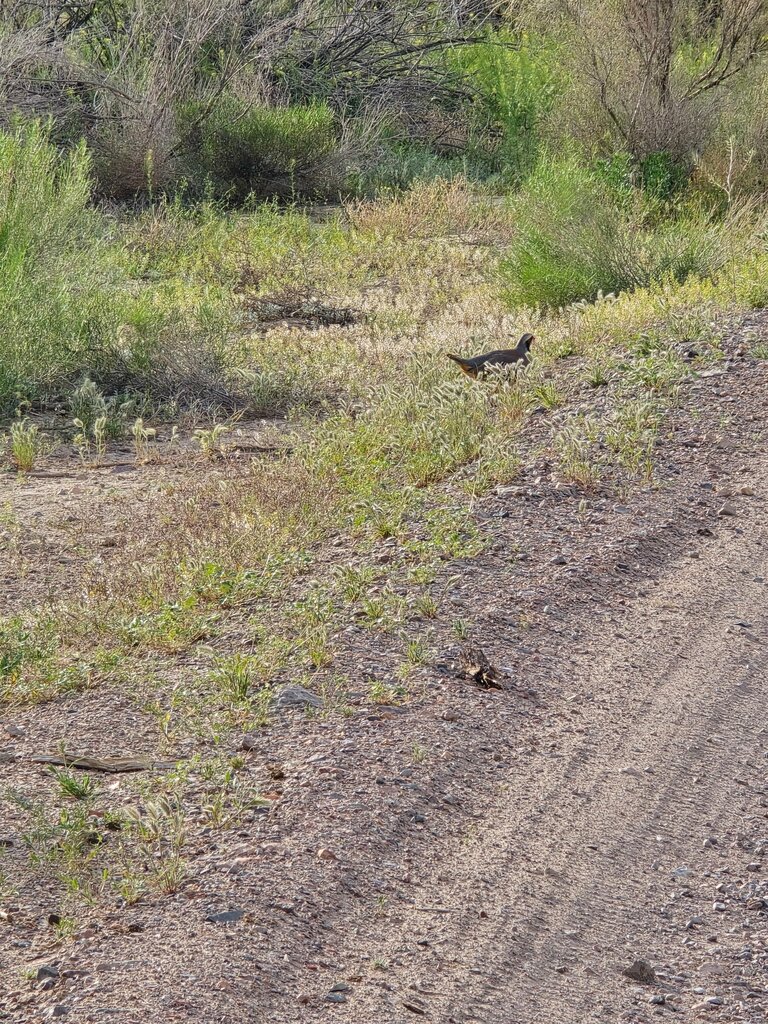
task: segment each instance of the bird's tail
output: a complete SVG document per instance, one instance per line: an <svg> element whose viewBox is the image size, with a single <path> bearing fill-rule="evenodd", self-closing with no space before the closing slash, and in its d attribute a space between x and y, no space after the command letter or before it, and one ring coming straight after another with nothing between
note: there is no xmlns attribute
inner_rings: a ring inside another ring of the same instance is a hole
<svg viewBox="0 0 768 1024"><path fill-rule="evenodd" d="M446 353L447 357L452 360L459 364L463 369L471 368L471 361L463 358L454 354Z"/></svg>

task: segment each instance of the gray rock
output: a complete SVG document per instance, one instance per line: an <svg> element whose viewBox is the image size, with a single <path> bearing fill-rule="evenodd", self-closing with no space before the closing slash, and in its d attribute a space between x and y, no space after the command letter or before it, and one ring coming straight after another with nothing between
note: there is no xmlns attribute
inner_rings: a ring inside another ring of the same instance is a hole
<svg viewBox="0 0 768 1024"><path fill-rule="evenodd" d="M241 909L235 909L227 911L214 913L209 914L205 919L207 922L228 924L237 922L245 916L245 911Z"/></svg>
<svg viewBox="0 0 768 1024"><path fill-rule="evenodd" d="M295 684L290 684L281 688L276 695L276 705L277 709L296 708L303 709L307 707L318 708L322 707L324 703L322 698L302 686Z"/></svg>
<svg viewBox="0 0 768 1024"><path fill-rule="evenodd" d="M727 910L726 904L718 901L715 901L712 906L713 910L720 912L723 912Z"/></svg>
<svg viewBox="0 0 768 1024"><path fill-rule="evenodd" d="M634 961L631 965L623 970L623 975L642 984L654 984L657 980L654 968L646 961L639 959Z"/></svg>
<svg viewBox="0 0 768 1024"><path fill-rule="evenodd" d="M53 965L43 965L37 968L36 981L42 981L48 979L54 979L58 978L59 974L58 968Z"/></svg>
<svg viewBox="0 0 768 1024"><path fill-rule="evenodd" d="M63 1016L69 1013L69 1007L63 1004L55 1004L48 1012L50 1017L55 1018Z"/></svg>
<svg viewBox="0 0 768 1024"><path fill-rule="evenodd" d="M329 1002L336 1003L344 1003L347 1001L347 997L344 993L331 991L325 996L325 1000Z"/></svg>

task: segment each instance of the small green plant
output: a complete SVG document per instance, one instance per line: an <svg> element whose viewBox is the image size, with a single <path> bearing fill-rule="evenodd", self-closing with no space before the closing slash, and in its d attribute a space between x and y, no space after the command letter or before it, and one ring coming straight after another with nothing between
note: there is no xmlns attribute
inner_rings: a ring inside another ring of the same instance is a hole
<svg viewBox="0 0 768 1024"><path fill-rule="evenodd" d="M547 410L555 409L563 404L564 396L554 381L541 381L532 386L531 391L537 402Z"/></svg>
<svg viewBox="0 0 768 1024"><path fill-rule="evenodd" d="M73 441L78 450L82 463L100 464L106 452L106 444L108 433L108 422L107 417L104 413L86 426L86 422L77 418L73 420L73 425L78 428L78 433L74 436Z"/></svg>
<svg viewBox="0 0 768 1024"><path fill-rule="evenodd" d="M452 622L452 631L457 640L464 642L468 640L471 635L471 625L464 619L458 618Z"/></svg>
<svg viewBox="0 0 768 1024"><path fill-rule="evenodd" d="M33 469L36 461L41 452L42 447L38 427L30 423L27 418L11 423L10 432L11 453L14 466L20 472L27 472Z"/></svg>
<svg viewBox="0 0 768 1024"><path fill-rule="evenodd" d="M151 885L163 894L172 894L178 892L181 888L188 876L188 870L187 865L178 852L174 851L162 858L152 873L149 880Z"/></svg>
<svg viewBox="0 0 768 1024"><path fill-rule="evenodd" d="M428 759L428 749L418 742L414 742L411 749L411 755L412 759L415 764L422 764Z"/></svg>
<svg viewBox="0 0 768 1024"><path fill-rule="evenodd" d="M64 915L59 918L54 927L54 933L57 941L61 942L71 937L77 931L77 919L71 915Z"/></svg>
<svg viewBox="0 0 768 1024"><path fill-rule="evenodd" d="M418 594L415 600L414 605L416 612L421 616L428 619L435 619L438 617L439 609L438 603L432 595L428 593Z"/></svg>
<svg viewBox="0 0 768 1024"><path fill-rule="evenodd" d="M598 356L592 359L587 365L584 378L591 388L598 388L606 385L610 382L609 367L608 363L605 359Z"/></svg>
<svg viewBox="0 0 768 1024"><path fill-rule="evenodd" d="M428 645L422 640L413 640L407 642L405 653L407 663L412 666L417 666L425 664L430 659L430 651Z"/></svg>
<svg viewBox="0 0 768 1024"><path fill-rule="evenodd" d="M105 414L96 419L93 426L93 434L97 461L101 462L106 452L107 424L107 418Z"/></svg>
<svg viewBox="0 0 768 1024"><path fill-rule="evenodd" d="M397 704L400 696L398 689L386 684L378 679L371 682L369 689L369 697L372 703L382 705L392 705Z"/></svg>
<svg viewBox="0 0 768 1024"><path fill-rule="evenodd" d="M132 872L123 875L117 882L115 887L119 895L125 904L130 906L138 902L148 891L145 879L136 873Z"/></svg>
<svg viewBox="0 0 768 1024"><path fill-rule="evenodd" d="M378 917L382 917L386 916L388 908L388 900L386 896L380 893L376 898L374 909L374 916Z"/></svg>
<svg viewBox="0 0 768 1024"><path fill-rule="evenodd" d="M96 384L87 375L80 386L74 390L71 396L69 405L73 418L84 432L90 434L97 419L106 415L107 409L105 398Z"/></svg>
<svg viewBox="0 0 768 1024"><path fill-rule="evenodd" d="M56 781L61 792L65 796L75 800L89 801L95 797L98 791L98 787L92 777L85 773L78 775L65 768L57 768L52 766L50 770L53 777Z"/></svg>
<svg viewBox="0 0 768 1024"><path fill-rule="evenodd" d="M73 420L84 434L95 437L100 433L103 444L108 440L118 440L124 435L127 416L132 403L128 401L122 401L117 397L106 398L92 379L87 375L81 383L72 393L69 399L69 407Z"/></svg>
<svg viewBox="0 0 768 1024"><path fill-rule="evenodd" d="M202 454L208 458L214 458L222 452L221 442L221 438L231 430L227 425L219 423L214 425L209 429L201 428L196 430L194 436L200 448Z"/></svg>
<svg viewBox="0 0 768 1024"><path fill-rule="evenodd" d="M235 705L242 705L248 703L251 688L254 684L254 661L251 656L238 653L230 656L218 658L210 676L211 682L216 689L228 703Z"/></svg>
<svg viewBox="0 0 768 1024"><path fill-rule="evenodd" d="M370 586L376 581L376 571L370 566L357 567L349 565L334 568L334 575L338 582L339 587L344 597L351 602L359 600L367 591Z"/></svg>
<svg viewBox="0 0 768 1024"><path fill-rule="evenodd" d="M602 468L598 456L599 426L588 417L573 417L554 437L554 446L558 454L561 471L565 480L586 488L595 487L602 478Z"/></svg>
<svg viewBox="0 0 768 1024"><path fill-rule="evenodd" d="M134 422L131 428L131 433L133 437L135 455L137 462L146 462L149 454L149 441L156 437L156 430L150 427L146 427L143 420L140 416Z"/></svg>

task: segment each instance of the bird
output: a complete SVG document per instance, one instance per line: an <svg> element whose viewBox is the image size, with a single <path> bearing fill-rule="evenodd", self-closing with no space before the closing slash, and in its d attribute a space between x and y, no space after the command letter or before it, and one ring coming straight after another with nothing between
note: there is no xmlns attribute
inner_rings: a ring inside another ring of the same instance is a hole
<svg viewBox="0 0 768 1024"><path fill-rule="evenodd" d="M530 360L530 348L536 337L529 333L524 333L514 349L497 350L469 358L464 358L447 352L447 357L456 362L464 373L473 378L477 378L479 374L490 368L501 367L516 364L527 365Z"/></svg>

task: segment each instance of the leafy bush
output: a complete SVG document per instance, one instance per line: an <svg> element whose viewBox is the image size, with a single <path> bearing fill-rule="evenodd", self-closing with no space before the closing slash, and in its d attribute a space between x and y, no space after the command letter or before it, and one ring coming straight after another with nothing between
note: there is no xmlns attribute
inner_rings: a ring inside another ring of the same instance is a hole
<svg viewBox="0 0 768 1024"><path fill-rule="evenodd" d="M466 76L467 84L474 90L477 119L474 148L483 149L492 169L512 180L521 180L535 163L539 144L539 127L560 88L553 46L540 39L527 36L518 38L507 32L490 33L486 41L457 49L452 59Z"/></svg>
<svg viewBox="0 0 768 1024"><path fill-rule="evenodd" d="M723 267L736 252L748 252L755 238L750 209L733 210L721 221L705 210L689 207L666 219L659 216L660 207L636 188L619 190L573 158L543 160L513 201L513 209L517 219L517 233L512 242L510 256L501 264L508 298L513 304L556 307L580 299L591 300L601 292L618 292L665 280L683 281L690 275L710 277Z"/></svg>
<svg viewBox="0 0 768 1024"><path fill-rule="evenodd" d="M223 336L228 328L222 310L205 300L185 304L172 292L130 289L108 240L108 221L89 205L91 187L89 155L82 145L64 155L52 143L47 125L31 124L0 133L0 416L12 413L21 400L40 401L69 392L88 375L104 393L139 391L163 400L188 390L190 401L206 400L210 394L217 403L232 404L233 398L227 386ZM119 420L119 404L107 401L109 415Z"/></svg>
<svg viewBox="0 0 768 1024"><path fill-rule="evenodd" d="M32 380L41 386L68 372L77 362L77 350L102 333L104 313L94 306L87 282L100 257L95 216L87 206L90 194L89 157L82 144L63 157L50 141L47 127L35 124L0 133L0 335L2 339L0 370L0 412L11 411L21 392L29 391Z"/></svg>
<svg viewBox="0 0 768 1024"><path fill-rule="evenodd" d="M208 177L218 194L241 202L251 196L259 198L271 196L326 195L338 188L341 182L335 121L333 111L323 103L273 108L252 106L232 96L225 96L206 116L200 104L188 105L184 112L188 127L189 146L198 173Z"/></svg>

